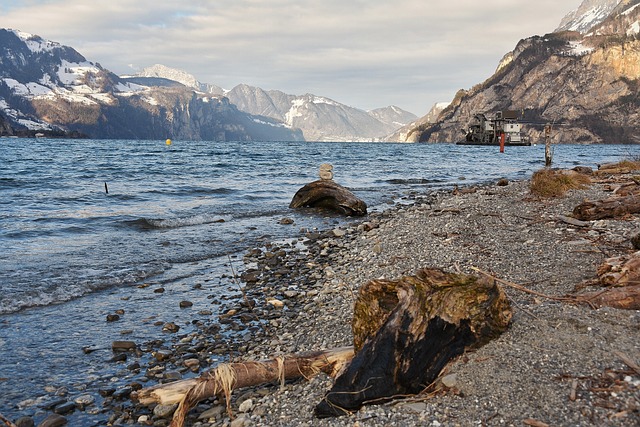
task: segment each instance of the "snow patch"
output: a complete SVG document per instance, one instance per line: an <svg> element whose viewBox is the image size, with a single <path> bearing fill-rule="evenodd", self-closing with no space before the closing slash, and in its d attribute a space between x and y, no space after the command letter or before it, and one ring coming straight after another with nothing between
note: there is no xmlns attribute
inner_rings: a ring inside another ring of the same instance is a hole
<svg viewBox="0 0 640 427"><path fill-rule="evenodd" d="M60 46L59 43L54 42L42 39L39 37L32 34L20 31L13 31L25 44L31 52L36 53L47 52L51 51L55 48Z"/></svg>
<svg viewBox="0 0 640 427"><path fill-rule="evenodd" d="M336 106L337 106L341 105L337 103L336 102L324 97L314 96L313 100L311 101L315 104L324 104Z"/></svg>
<svg viewBox="0 0 640 427"><path fill-rule="evenodd" d="M304 115L300 111L301 107L303 107L306 102L302 99L295 99L291 101L291 107L285 115L285 121L289 127L293 126L293 120L297 117L301 117Z"/></svg>
<svg viewBox="0 0 640 427"><path fill-rule="evenodd" d="M576 56L583 56L593 52L594 48L590 47L584 46L581 41L571 41L569 42L570 48L569 55Z"/></svg>
<svg viewBox="0 0 640 427"><path fill-rule="evenodd" d="M636 8L640 7L640 3L633 6L627 10L622 13L622 15L627 16L633 12Z"/></svg>
<svg viewBox="0 0 640 427"><path fill-rule="evenodd" d="M92 63L87 61L80 63L73 63L63 60L58 70L58 78L63 84L69 86L80 83L80 79L88 73L96 74L101 70Z"/></svg>
<svg viewBox="0 0 640 427"><path fill-rule="evenodd" d="M640 22L636 21L631 26L627 31L627 35L631 36L633 35L640 34Z"/></svg>

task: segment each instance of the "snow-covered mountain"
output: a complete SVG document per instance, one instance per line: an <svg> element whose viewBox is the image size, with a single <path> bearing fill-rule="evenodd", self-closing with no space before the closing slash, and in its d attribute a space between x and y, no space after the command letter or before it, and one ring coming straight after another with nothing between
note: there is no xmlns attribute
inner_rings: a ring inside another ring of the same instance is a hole
<svg viewBox="0 0 640 427"><path fill-rule="evenodd" d="M72 48L20 31L0 29L0 131L4 134L29 135L39 131L49 135L83 135L96 138L163 139L168 137L179 139L244 140L302 140L301 132L287 128L284 123L264 117L256 117L240 111L224 97L201 93L186 87L162 87L141 85L122 78L85 58Z"/></svg>
<svg viewBox="0 0 640 427"><path fill-rule="evenodd" d="M155 64L151 66L146 67L139 72L135 74L135 77L150 78L160 78L178 82L187 87L190 87L203 92L215 95L224 95L224 90L220 87L212 84L202 83L197 80L194 76L184 71L173 68L171 68L161 64Z"/></svg>
<svg viewBox="0 0 640 427"><path fill-rule="evenodd" d="M224 91L217 86L200 83L195 77L183 71L174 69L161 65L154 65L135 75L135 82L143 82L138 78L159 78L180 83L186 86L197 88L204 92L224 94L239 110L252 114L268 117L285 123L288 127L301 129L306 140L321 141L366 141L379 140L399 128L417 119L415 115L394 106L377 109L369 112L348 106L329 98L312 94L292 95L276 90L268 90L244 84L240 84L228 91Z"/></svg>
<svg viewBox="0 0 640 427"><path fill-rule="evenodd" d="M640 143L640 100L638 93L640 78L640 0L585 0L581 6L565 18L556 32L542 36L534 36L520 41L512 52L507 53L500 62L495 73L469 90L460 90L450 105L439 116L436 123L430 123L424 118L395 135L399 141L414 142L454 142L461 139L462 133L477 113L484 113L490 116L501 110L514 110L522 112L527 123L525 129L533 142L544 140L541 134L546 123L563 123L562 127L551 136L556 143Z"/></svg>
<svg viewBox="0 0 640 427"><path fill-rule="evenodd" d="M571 12L564 17L555 32L568 31L576 31L585 34L592 28L605 20L614 10L620 3L624 3L624 0L585 0L576 10Z"/></svg>

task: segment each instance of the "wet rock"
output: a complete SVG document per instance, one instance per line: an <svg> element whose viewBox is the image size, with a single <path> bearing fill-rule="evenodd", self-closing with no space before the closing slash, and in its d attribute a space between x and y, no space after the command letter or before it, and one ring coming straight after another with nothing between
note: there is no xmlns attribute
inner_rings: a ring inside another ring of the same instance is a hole
<svg viewBox="0 0 640 427"><path fill-rule="evenodd" d="M509 180L502 178L497 182L497 186L504 187L509 185Z"/></svg>
<svg viewBox="0 0 640 427"><path fill-rule="evenodd" d="M179 302L179 307L182 308L189 308L193 306L193 303L190 301L185 301L187 300Z"/></svg>
<svg viewBox="0 0 640 427"><path fill-rule="evenodd" d="M162 287L154 289L154 293L163 293L165 292L165 288Z"/></svg>
<svg viewBox="0 0 640 427"><path fill-rule="evenodd" d="M167 360L173 356L173 353L169 350L158 350L157 352L153 353L154 358L159 361L161 362Z"/></svg>
<svg viewBox="0 0 640 427"><path fill-rule="evenodd" d="M116 314L110 314L106 316L106 320L107 322L111 322L118 321L120 318L120 316Z"/></svg>
<svg viewBox="0 0 640 427"><path fill-rule="evenodd" d="M60 427L66 425L67 425L68 422L66 418L58 414L50 414L44 421L40 423L38 427Z"/></svg>
<svg viewBox="0 0 640 427"><path fill-rule="evenodd" d="M112 396L115 393L116 389L114 388L107 388L103 389L100 389L98 392L100 396L104 397L108 397Z"/></svg>
<svg viewBox="0 0 640 427"><path fill-rule="evenodd" d="M54 410L55 413L60 415L64 415L73 412L76 408L76 404L73 402L65 402L55 407Z"/></svg>
<svg viewBox="0 0 640 427"><path fill-rule="evenodd" d="M128 357L126 353L120 352L121 353L117 354L109 360L109 362L114 363L122 362L126 362Z"/></svg>
<svg viewBox="0 0 640 427"><path fill-rule="evenodd" d="M33 418L29 417L21 417L15 421L15 423L16 427L34 427L35 425Z"/></svg>
<svg viewBox="0 0 640 427"><path fill-rule="evenodd" d="M112 394L113 398L118 399L128 399L131 394L133 390L132 387L128 386L117 390Z"/></svg>
<svg viewBox="0 0 640 427"><path fill-rule="evenodd" d="M279 222L279 224L284 225L290 225L294 224L294 220L290 218L282 218Z"/></svg>
<svg viewBox="0 0 640 427"><path fill-rule="evenodd" d="M174 381L182 379L182 375L179 372L175 371L168 371L170 372L165 372L163 376L164 379L170 381Z"/></svg>
<svg viewBox="0 0 640 427"><path fill-rule="evenodd" d="M131 341L113 341L112 344L112 351L116 352L120 352L135 351L137 346L136 346L135 342Z"/></svg>
<svg viewBox="0 0 640 427"><path fill-rule="evenodd" d="M93 404L95 401L95 397L91 395L87 394L86 395L82 395L75 398L74 401L76 405L77 405L79 409L83 409L88 406Z"/></svg>
<svg viewBox="0 0 640 427"><path fill-rule="evenodd" d="M164 324L162 330L166 332L175 333L179 331L180 327L174 323L170 322Z"/></svg>

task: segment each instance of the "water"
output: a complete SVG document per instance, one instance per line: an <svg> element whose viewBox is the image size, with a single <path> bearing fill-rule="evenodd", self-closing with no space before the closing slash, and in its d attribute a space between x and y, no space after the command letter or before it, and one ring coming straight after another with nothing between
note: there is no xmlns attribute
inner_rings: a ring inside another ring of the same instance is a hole
<svg viewBox="0 0 640 427"><path fill-rule="evenodd" d="M446 144L432 145L278 142L198 142L176 141L168 147L163 141L1 139L0 150L0 412L6 416L37 413L40 404L51 399L51 389L66 388L71 395L109 384L116 373L113 364L106 364L110 342L119 339L144 341L163 336L156 322L172 321L186 325L200 309L211 309L214 313L226 297L236 297L238 290L225 276L241 266L240 256L247 249L266 241L299 237L303 228L328 228L349 220L290 210L288 205L298 188L316 179L320 163L333 163L335 180L351 190L376 211L412 192L424 193L457 185L493 182L500 178L525 179L544 165L544 147L508 147L501 156L497 147L471 147ZM555 146L554 167L590 166L640 156L640 149L632 146ZM123 307L125 301L128 310L116 327L105 322L105 316ZM192 311L179 310L176 301L187 298L195 303ZM89 346L106 349L85 356L80 349ZM278 224L285 217L294 219L294 226ZM89 416L77 425L100 423ZM165 294L156 294L149 289L164 286Z"/></svg>

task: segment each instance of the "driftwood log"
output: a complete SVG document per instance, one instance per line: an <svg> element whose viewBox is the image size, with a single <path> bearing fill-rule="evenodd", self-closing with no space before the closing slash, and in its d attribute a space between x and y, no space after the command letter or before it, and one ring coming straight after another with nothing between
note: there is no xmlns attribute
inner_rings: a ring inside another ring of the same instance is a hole
<svg viewBox="0 0 640 427"><path fill-rule="evenodd" d="M327 179L323 179L309 183L297 191L288 207L295 209L304 207L323 208L331 210L347 216L364 216L367 212L367 205L350 191L332 180Z"/></svg>
<svg viewBox="0 0 640 427"><path fill-rule="evenodd" d="M349 363L354 354L352 346L331 350L297 354L264 361L245 362L222 364L196 378L159 385L138 391L134 398L144 405L148 405L152 403L169 404L179 404L171 423L171 427L179 427L183 426L186 415L198 402L211 397L224 395L226 399L227 409L230 415L230 397L233 390L240 388L272 382L283 382L287 379L310 378L322 372L334 377L343 370L345 365Z"/></svg>
<svg viewBox="0 0 640 427"><path fill-rule="evenodd" d="M597 271L597 279L586 283L587 286L598 285L606 289L587 293L583 293L576 296L581 302L585 302L597 308L607 306L620 309L635 310L640 310L640 251L633 253L610 258L604 261Z"/></svg>
<svg viewBox="0 0 640 427"><path fill-rule="evenodd" d="M354 309L353 329L356 354L344 373L337 378L333 387L315 409L315 415L319 417L339 416L356 411L364 404L371 402L383 402L394 397L420 393L436 380L447 363L468 349L481 345L498 336L507 329L513 314L506 296L493 280L483 277L450 274L434 269L423 269L413 276L408 276L396 281L374 280L361 287Z"/></svg>
<svg viewBox="0 0 640 427"><path fill-rule="evenodd" d="M584 202L574 208L573 215L577 219L585 221L596 220L611 218L620 218L630 214L640 213L640 185L634 184L625 185L615 191L615 195L609 198L593 202L589 201Z"/></svg>

